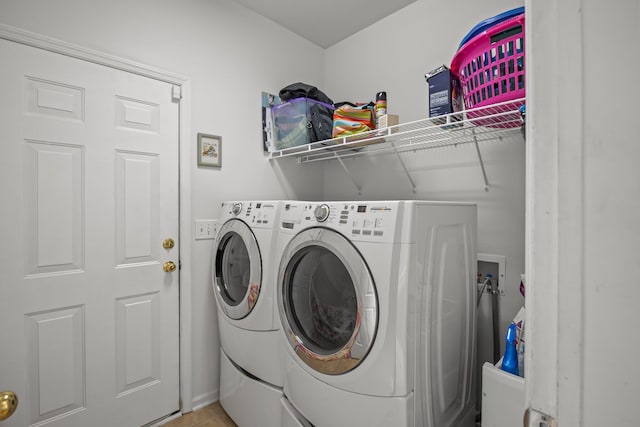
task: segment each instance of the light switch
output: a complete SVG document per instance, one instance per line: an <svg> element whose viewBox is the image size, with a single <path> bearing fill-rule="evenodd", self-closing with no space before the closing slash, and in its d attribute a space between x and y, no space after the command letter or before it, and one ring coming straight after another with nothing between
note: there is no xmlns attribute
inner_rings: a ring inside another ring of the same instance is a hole
<svg viewBox="0 0 640 427"><path fill-rule="evenodd" d="M218 220L195 220L195 240L204 239L213 239L216 237L218 230Z"/></svg>

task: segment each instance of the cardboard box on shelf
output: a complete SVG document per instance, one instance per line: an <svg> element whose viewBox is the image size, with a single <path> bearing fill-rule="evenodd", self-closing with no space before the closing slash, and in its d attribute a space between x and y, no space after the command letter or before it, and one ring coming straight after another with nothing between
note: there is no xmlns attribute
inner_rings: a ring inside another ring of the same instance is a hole
<svg viewBox="0 0 640 427"><path fill-rule="evenodd" d="M430 118L462 111L462 98L460 88L459 80L451 71L447 66L443 65L425 74L425 78L428 84L429 92L429 116Z"/></svg>
<svg viewBox="0 0 640 427"><path fill-rule="evenodd" d="M387 128L387 127L396 126L399 124L399 117L398 115L390 114L386 114L381 116L380 116L378 120L378 129Z"/></svg>

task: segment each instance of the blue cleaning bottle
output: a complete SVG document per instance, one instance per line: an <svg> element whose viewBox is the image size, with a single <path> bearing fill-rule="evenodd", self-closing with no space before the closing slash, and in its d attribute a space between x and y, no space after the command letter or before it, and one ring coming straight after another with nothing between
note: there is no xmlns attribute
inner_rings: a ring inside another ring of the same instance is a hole
<svg viewBox="0 0 640 427"><path fill-rule="evenodd" d="M516 346L516 323L511 323L508 329L506 336L506 344L505 353L503 357L502 364L502 370L506 371L514 375L519 375L518 362Z"/></svg>

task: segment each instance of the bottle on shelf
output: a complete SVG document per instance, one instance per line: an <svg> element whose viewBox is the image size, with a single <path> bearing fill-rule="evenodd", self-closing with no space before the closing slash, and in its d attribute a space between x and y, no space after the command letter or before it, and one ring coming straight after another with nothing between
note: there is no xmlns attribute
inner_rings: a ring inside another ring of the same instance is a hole
<svg viewBox="0 0 640 427"><path fill-rule="evenodd" d="M387 95L385 91L381 91L376 94L375 107L375 113L376 127L379 128L378 122L379 118L387 113Z"/></svg>
<svg viewBox="0 0 640 427"><path fill-rule="evenodd" d="M507 331L506 338L506 345L501 367L505 371L511 373L511 374L519 376L518 362L518 358L516 346L517 336L517 327L515 323L511 323Z"/></svg>

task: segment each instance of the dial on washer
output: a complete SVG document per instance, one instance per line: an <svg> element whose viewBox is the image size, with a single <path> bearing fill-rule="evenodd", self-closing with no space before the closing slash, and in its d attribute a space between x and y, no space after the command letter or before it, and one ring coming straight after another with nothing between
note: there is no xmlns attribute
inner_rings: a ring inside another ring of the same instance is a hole
<svg viewBox="0 0 640 427"><path fill-rule="evenodd" d="M327 220L329 216L330 210L329 206L325 204L324 204L317 206L314 211L314 215L317 221L319 222L323 222Z"/></svg>

